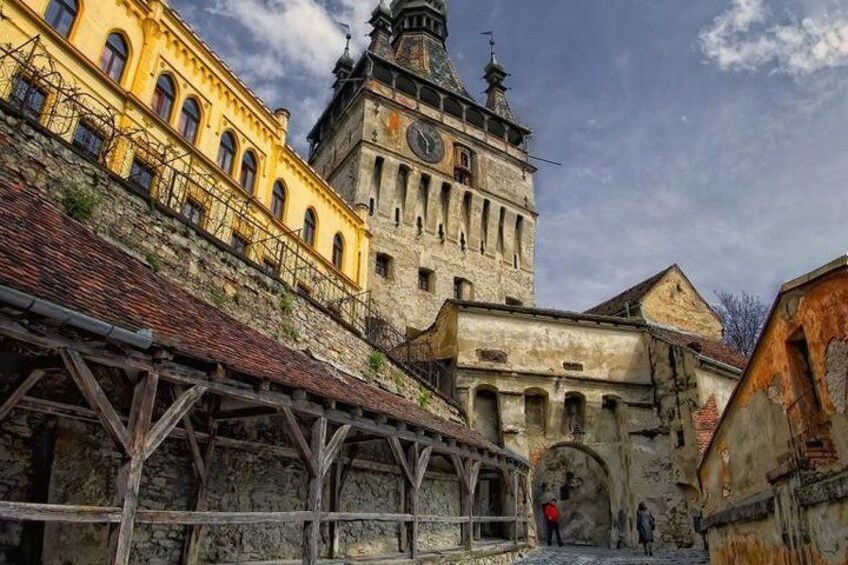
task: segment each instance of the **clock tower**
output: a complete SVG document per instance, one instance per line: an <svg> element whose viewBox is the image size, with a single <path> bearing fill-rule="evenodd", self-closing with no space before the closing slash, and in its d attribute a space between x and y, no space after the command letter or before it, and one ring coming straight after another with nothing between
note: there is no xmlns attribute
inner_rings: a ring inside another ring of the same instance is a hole
<svg viewBox="0 0 848 565"><path fill-rule="evenodd" d="M533 182L535 169L529 162L526 143L531 132L519 123L508 102L504 82L509 75L493 53L485 69L486 101L477 101L467 90L447 52L448 12L446 0L394 0L390 7L381 2L371 16L371 41L368 49L356 63L346 51L336 66L333 99L310 134L310 163L368 220L373 239L371 246L369 289L381 313L397 328L411 333L429 327L447 299L527 306L534 306L536 213Z"/></svg>

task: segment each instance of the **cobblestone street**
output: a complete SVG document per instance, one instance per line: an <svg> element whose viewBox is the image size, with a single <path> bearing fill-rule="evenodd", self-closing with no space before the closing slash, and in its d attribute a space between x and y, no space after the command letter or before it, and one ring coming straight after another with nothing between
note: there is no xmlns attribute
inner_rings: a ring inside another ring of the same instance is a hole
<svg viewBox="0 0 848 565"><path fill-rule="evenodd" d="M515 562L519 565L557 565L561 564L576 565L709 565L709 560L706 553L701 551L679 550L658 550L654 552L654 557L648 558L640 551L627 549L619 550L580 547L550 548L545 547L538 550L523 560Z"/></svg>

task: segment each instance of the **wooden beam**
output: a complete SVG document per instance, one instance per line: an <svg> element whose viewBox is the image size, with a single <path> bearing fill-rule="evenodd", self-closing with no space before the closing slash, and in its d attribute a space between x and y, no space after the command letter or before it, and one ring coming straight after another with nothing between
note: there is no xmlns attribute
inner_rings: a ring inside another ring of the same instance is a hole
<svg viewBox="0 0 848 565"><path fill-rule="evenodd" d="M317 565L320 558L321 541L320 530L323 490L323 480L325 473L323 466L325 455L327 428L328 423L326 418L320 417L313 423L310 447L316 466L316 472L310 477L307 504L307 511L313 514L313 520L304 526L303 559L305 565Z"/></svg>
<svg viewBox="0 0 848 565"><path fill-rule="evenodd" d="M351 425L345 425L338 429L324 449L323 458L321 468L324 475L328 472L338 455L351 429Z"/></svg>
<svg viewBox="0 0 848 565"><path fill-rule="evenodd" d="M33 370L9 396L6 400L0 407L0 423L4 420L18 403L42 378L47 372L43 370Z"/></svg>
<svg viewBox="0 0 848 565"><path fill-rule="evenodd" d="M411 468L410 467L405 454L398 438L390 436L386 438L386 440L390 447L392 453L398 465L410 486L415 484L415 477Z"/></svg>
<svg viewBox="0 0 848 565"><path fill-rule="evenodd" d="M26 521L43 522L76 523L93 523L98 524L119 523L121 518L121 508L115 507L101 507L28 503L1 501L0 506L0 520L11 522L22 522Z"/></svg>
<svg viewBox="0 0 848 565"><path fill-rule="evenodd" d="M307 466L312 476L317 476L319 472L319 462L315 454L306 439L301 429L296 417L291 409L287 407L283 407L282 412L285 418L286 424L283 428L298 450L302 459Z"/></svg>
<svg viewBox="0 0 848 565"><path fill-rule="evenodd" d="M81 356L75 351L63 349L60 354L65 365L79 389L91 407L97 414L107 432L118 447L129 456L133 456L127 430L111 403Z"/></svg>
<svg viewBox="0 0 848 565"><path fill-rule="evenodd" d="M208 439L205 452L200 463L205 470L205 474L201 477L195 493L195 510L199 512L208 511L208 494L210 477L214 455L221 438L217 438L218 423L207 416ZM200 549L205 531L205 527L201 525L189 526L186 533L181 560L181 565L197 565L200 560ZM220 405L220 397L213 397L209 403L209 413L215 413Z"/></svg>
<svg viewBox="0 0 848 565"><path fill-rule="evenodd" d="M133 407L129 421L131 437L130 451L131 455L129 462L123 467L119 481L119 491L123 498L123 506L120 523L110 542L110 565L128 565L130 561L134 528L138 503L138 497L144 461L144 448L151 422L158 384L158 376L154 373L146 373L138 380L133 397Z"/></svg>
<svg viewBox="0 0 848 565"><path fill-rule="evenodd" d="M143 448L143 456L145 460L149 458L161 444L176 427L179 422L188 414L195 404L207 391L207 387L196 386L179 395L177 399L167 410L158 421L150 430L145 440Z"/></svg>

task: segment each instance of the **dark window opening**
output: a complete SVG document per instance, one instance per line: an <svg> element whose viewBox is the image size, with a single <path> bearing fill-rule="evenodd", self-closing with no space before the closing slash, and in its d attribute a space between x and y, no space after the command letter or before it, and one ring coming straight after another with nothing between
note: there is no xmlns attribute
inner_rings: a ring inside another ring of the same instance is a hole
<svg viewBox="0 0 848 565"><path fill-rule="evenodd" d="M585 421L585 398L578 393L567 393L565 400L563 413L562 430L563 434L570 436L574 440L580 441L585 431L584 423Z"/></svg>
<svg viewBox="0 0 848 565"><path fill-rule="evenodd" d="M433 283L434 275L433 271L426 269L420 269L418 273L418 286L419 290L432 293L434 285Z"/></svg>
<svg viewBox="0 0 848 565"><path fill-rule="evenodd" d="M344 241L341 234L337 234L334 238L332 258L332 262L334 266L339 270L343 270L344 262Z"/></svg>
<svg viewBox="0 0 848 565"><path fill-rule="evenodd" d="M544 434L546 426L546 416L545 412L546 398L543 394L531 393L525 396L525 424L527 431L531 433Z"/></svg>
<svg viewBox="0 0 848 565"><path fill-rule="evenodd" d="M93 127L84 121L80 121L76 130L72 145L80 150L89 157L96 160L100 158L103 149L104 141L104 137Z"/></svg>
<svg viewBox="0 0 848 565"><path fill-rule="evenodd" d="M150 193L156 178L156 171L144 162L137 158L135 158L132 164L130 174L128 179L131 184L148 194Z"/></svg>
<svg viewBox="0 0 848 565"><path fill-rule="evenodd" d="M248 193L252 195L254 190L257 176L258 166L257 159L252 151L247 151L244 156L242 161L240 179L240 184Z"/></svg>
<svg viewBox="0 0 848 565"><path fill-rule="evenodd" d="M271 210L274 217L281 221L284 220L286 200L286 190L281 181L277 181L274 185L272 196Z"/></svg>
<svg viewBox="0 0 848 565"><path fill-rule="evenodd" d="M523 306L523 302L517 299L509 297L507 297L505 303L509 306L519 306L517 307Z"/></svg>
<svg viewBox="0 0 848 565"><path fill-rule="evenodd" d="M184 139L193 144L197 141L197 137L199 132L201 115L199 104L193 98L189 98L183 105L180 116L178 130L180 134Z"/></svg>
<svg viewBox="0 0 848 565"><path fill-rule="evenodd" d="M305 214L303 231L302 232L302 237L305 243L311 247L315 246L317 226L317 217L315 211L310 208Z"/></svg>
<svg viewBox="0 0 848 565"><path fill-rule="evenodd" d="M272 276L276 276L278 271L277 264L273 260L269 259L264 259L262 263L262 268L267 274Z"/></svg>
<svg viewBox="0 0 848 565"><path fill-rule="evenodd" d="M454 179L461 184L468 186L473 186L473 155L468 148L461 146L456 146L454 158Z"/></svg>
<svg viewBox="0 0 848 565"><path fill-rule="evenodd" d="M458 277L454 279L454 298L457 300L473 300L473 285L470 281Z"/></svg>
<svg viewBox="0 0 848 565"><path fill-rule="evenodd" d="M395 226L399 226L401 222L401 211L398 207L395 210Z"/></svg>
<svg viewBox="0 0 848 565"><path fill-rule="evenodd" d="M376 257L375 267L375 271L377 275L383 278L389 278L391 274L392 259L389 255L383 254L377 254Z"/></svg>
<svg viewBox="0 0 848 565"><path fill-rule="evenodd" d="M219 166L227 175L231 175L233 171L236 152L237 150L235 136L229 131L223 134L220 141L217 161Z"/></svg>
<svg viewBox="0 0 848 565"><path fill-rule="evenodd" d="M680 448L685 447L685 435L684 430L681 429L676 431L677 447Z"/></svg>
<svg viewBox="0 0 848 565"><path fill-rule="evenodd" d="M8 101L13 106L21 111L25 116L39 122L42 115L47 99L47 92L37 86L29 79L23 76L19 75L15 77Z"/></svg>
<svg viewBox="0 0 848 565"><path fill-rule="evenodd" d="M787 343L792 373L795 381L798 404L808 415L811 411L819 412L824 408L819 394L807 340L802 330Z"/></svg>

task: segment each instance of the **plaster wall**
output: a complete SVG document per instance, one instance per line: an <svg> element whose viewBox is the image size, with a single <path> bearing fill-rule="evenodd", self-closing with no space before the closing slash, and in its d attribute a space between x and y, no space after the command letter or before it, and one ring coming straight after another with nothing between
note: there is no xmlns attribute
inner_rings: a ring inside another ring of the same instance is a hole
<svg viewBox="0 0 848 565"><path fill-rule="evenodd" d="M662 326L668 326L689 332L719 340L723 338L723 328L720 320L714 312L682 273L677 269L672 269L641 299L641 314L650 323Z"/></svg>

